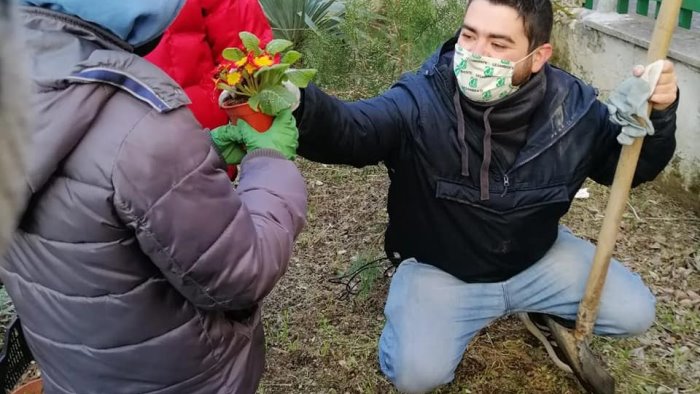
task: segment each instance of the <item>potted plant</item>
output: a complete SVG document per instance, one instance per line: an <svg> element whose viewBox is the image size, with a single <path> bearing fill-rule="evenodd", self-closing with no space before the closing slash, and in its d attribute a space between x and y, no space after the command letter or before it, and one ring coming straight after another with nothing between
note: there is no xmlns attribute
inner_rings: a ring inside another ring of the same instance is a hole
<svg viewBox="0 0 700 394"><path fill-rule="evenodd" d="M262 133L269 128L275 115L282 110L290 108L298 101L298 97L284 85L291 84L299 88L305 88L316 74L316 69L294 69L290 67L301 59L301 53L291 49L293 42L277 38L269 42L264 48L260 46L260 41L254 34L242 31L239 35L243 44L242 48L227 48L221 53L225 61L217 67L214 77L216 87L224 93L220 97L219 104L227 113L232 123L241 118Z"/></svg>

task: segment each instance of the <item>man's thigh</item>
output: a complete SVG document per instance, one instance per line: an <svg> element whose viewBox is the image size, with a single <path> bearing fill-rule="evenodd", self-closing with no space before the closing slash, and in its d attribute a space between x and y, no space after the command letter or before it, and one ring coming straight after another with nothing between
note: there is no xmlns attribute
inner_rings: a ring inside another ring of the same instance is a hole
<svg viewBox="0 0 700 394"><path fill-rule="evenodd" d="M575 320L580 302L583 297L596 246L587 241L576 237L569 231L564 229L559 232L558 239L545 256L532 267L506 282L506 291L511 302L510 309L514 312L541 312L555 315L571 320ZM655 312L655 298L638 275L627 268L614 258L611 262L601 297L600 308L594 332L603 335L630 335L642 333L653 323Z"/></svg>

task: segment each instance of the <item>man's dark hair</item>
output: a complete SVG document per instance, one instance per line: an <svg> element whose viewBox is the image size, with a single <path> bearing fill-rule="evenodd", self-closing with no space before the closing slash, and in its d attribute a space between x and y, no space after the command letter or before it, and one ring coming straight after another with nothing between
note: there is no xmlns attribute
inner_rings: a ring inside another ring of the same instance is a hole
<svg viewBox="0 0 700 394"><path fill-rule="evenodd" d="M553 22L553 12L550 0L485 0L492 4L510 7L516 10L518 14L523 20L525 33L528 39L530 52L541 45L550 41ZM467 10L469 6L474 0L470 0L467 6Z"/></svg>

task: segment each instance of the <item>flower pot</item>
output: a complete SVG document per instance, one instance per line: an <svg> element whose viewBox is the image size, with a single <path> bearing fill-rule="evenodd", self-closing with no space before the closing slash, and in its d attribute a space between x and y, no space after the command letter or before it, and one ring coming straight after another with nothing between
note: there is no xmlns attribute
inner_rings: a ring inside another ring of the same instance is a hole
<svg viewBox="0 0 700 394"><path fill-rule="evenodd" d="M272 124L273 120L273 117L263 113L253 110L247 103L235 104L224 103L221 107L227 114L231 122L235 124L239 118L245 121L252 127L259 132L264 132L268 130Z"/></svg>
<svg viewBox="0 0 700 394"><path fill-rule="evenodd" d="M43 394L43 386L42 379L39 378L31 381L25 384L14 390L11 394Z"/></svg>

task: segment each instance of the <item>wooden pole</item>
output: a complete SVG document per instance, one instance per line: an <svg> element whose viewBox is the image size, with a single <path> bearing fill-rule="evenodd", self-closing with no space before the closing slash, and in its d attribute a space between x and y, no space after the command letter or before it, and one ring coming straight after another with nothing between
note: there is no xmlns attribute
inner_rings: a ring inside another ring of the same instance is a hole
<svg viewBox="0 0 700 394"><path fill-rule="evenodd" d="M632 145L622 147L603 222L599 235L593 263L586 287L584 297L579 306L575 336L576 340L581 344L592 332L598 313L601 295L618 234L619 226L625 209L643 142L643 138L637 138ZM681 0L663 0L653 33L647 56L648 63L665 58L676 26L681 5ZM649 114L652 108L650 103L648 110Z"/></svg>

